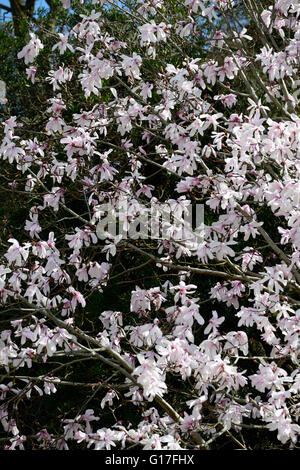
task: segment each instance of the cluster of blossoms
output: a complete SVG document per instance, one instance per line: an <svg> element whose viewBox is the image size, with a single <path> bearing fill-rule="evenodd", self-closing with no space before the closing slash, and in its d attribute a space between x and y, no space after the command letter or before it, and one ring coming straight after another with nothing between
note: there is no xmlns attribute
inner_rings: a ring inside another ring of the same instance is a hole
<svg viewBox="0 0 300 470"><path fill-rule="evenodd" d="M14 115L4 120L0 152L3 163L14 167L19 176L12 184L27 196L30 206L22 237L12 233L0 262L0 297L4 312L10 308L20 315L0 335L0 366L4 371L0 392L0 421L7 438L6 449L43 448L67 449L78 446L107 450L137 445L144 449L211 449L226 436L245 449L244 433L261 430L280 446L295 447L300 433L299 305L300 281L300 133L299 100L294 92L299 72L300 29L299 6L295 0L276 0L267 10L252 13L250 0L244 4L262 44L253 61L254 39L230 19L217 32L214 26L232 12L233 0L186 0L179 13L166 19L167 0L140 0L135 16L122 9L126 21L133 18L134 35L113 37L106 23L110 2L92 0L92 12L81 15L80 23L59 34L51 52L57 56L47 73L39 69L38 55L46 52L36 33L18 56L30 65L26 77L34 84L37 77L53 89L41 114L43 128L37 137L28 124ZM68 386L84 387L101 396L99 410L79 408L77 415L59 418L60 435L43 428L28 436L17 419L16 406L31 397L48 395ZM93 297L103 299L114 282L151 265L155 270L156 285L135 278L124 312L99 308L96 318L85 324ZM105 370L97 381L68 380L67 365L80 360L100 362ZM141 230L138 237L128 237L145 217L151 217L153 206L164 205L168 218L151 220L157 231L168 235L149 240ZM186 55L179 45L196 42L203 21L213 29L205 57L195 56L196 46ZM108 428L100 412L123 406L124 418L128 402L133 408L134 422L117 421ZM203 203L205 216L197 231L185 217L190 201ZM118 223L119 233L112 232L103 222L108 213ZM51 372L37 376L40 362ZM156 172L165 176L163 186L156 184ZM72 53L72 64L64 65L65 53ZM61 0L65 9L71 6L70 0ZM57 367L57 357L66 361ZM103 231L96 230L102 221Z"/></svg>

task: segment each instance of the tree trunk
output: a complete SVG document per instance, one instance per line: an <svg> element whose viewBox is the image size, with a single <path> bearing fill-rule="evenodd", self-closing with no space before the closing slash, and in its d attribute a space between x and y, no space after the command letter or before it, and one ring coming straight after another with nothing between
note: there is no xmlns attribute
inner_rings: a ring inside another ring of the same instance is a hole
<svg viewBox="0 0 300 470"><path fill-rule="evenodd" d="M22 0L10 0L10 6L12 14L13 19L14 29L15 35L21 37L25 37L29 27L29 24L33 16L34 12L35 0L26 0L26 3Z"/></svg>

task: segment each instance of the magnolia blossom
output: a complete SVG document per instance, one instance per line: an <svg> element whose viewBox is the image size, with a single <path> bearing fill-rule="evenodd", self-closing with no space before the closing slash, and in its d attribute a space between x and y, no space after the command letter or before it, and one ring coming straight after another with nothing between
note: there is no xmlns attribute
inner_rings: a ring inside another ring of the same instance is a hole
<svg viewBox="0 0 300 470"><path fill-rule="evenodd" d="M25 65L26 64L28 64L34 61L34 60L38 55L40 51L44 48L44 46L40 40L34 33L30 33L31 40L30 41L18 54L18 59L24 58Z"/></svg>
<svg viewBox="0 0 300 470"><path fill-rule="evenodd" d="M193 284L186 285L184 281L180 281L179 286L175 286L170 289L173 290L178 290L174 298L174 300L176 303L179 299L180 298L182 303L184 304L186 301L186 295L194 293L197 286Z"/></svg>
<svg viewBox="0 0 300 470"><path fill-rule="evenodd" d="M57 47L59 50L60 54L64 54L64 52L68 49L72 52L74 52L74 49L72 45L68 43L68 41L69 35L67 34L58 33L58 34L60 41L52 47L52 51L54 51ZM64 7L67 8L69 8L69 6L65 6L67 4L65 3L64 3Z"/></svg>
<svg viewBox="0 0 300 470"><path fill-rule="evenodd" d="M212 314L213 314L211 319L209 321L207 326L204 331L205 335L206 334L210 333L211 330L213 334L216 334L219 326L224 322L225 318L224 316L222 317L218 317L218 315L216 311L213 311Z"/></svg>
<svg viewBox="0 0 300 470"><path fill-rule="evenodd" d="M299 92L300 9L297 1L273 0L262 12L254 0L253 12L230 0L169 2L158 0L138 0L135 12L130 2L117 2L118 15L105 0L81 1L79 20L70 9L58 33L51 34L37 25L17 57L26 63L24 71L32 89L43 92L31 110L18 101L18 116L4 116L1 125L0 158L4 160L2 189L13 206L4 208L1 240L0 295L3 318L0 334L0 441L5 449L70 449L120 450L138 446L146 450L215 449L253 446L253 435L261 428L265 438L254 445L275 449L296 448L299 437L299 396L300 188L300 143ZM46 404L56 392L57 414ZM73 390L61 405L62 389ZM69 0L60 1L65 9L72 7ZM21 208L16 223L15 203ZM47 414L41 426L40 409ZM27 403L34 400L36 415Z"/></svg>
<svg viewBox="0 0 300 470"><path fill-rule="evenodd" d="M16 266L22 266L23 262L26 261L29 255L29 250L30 244L28 243L23 246L23 247L19 245L19 242L15 239L11 239L7 241L12 244L5 255L9 263L15 263Z"/></svg>
<svg viewBox="0 0 300 470"><path fill-rule="evenodd" d="M31 80L32 84L36 83L35 82L35 76L37 71L37 67L36 66L32 66L26 69L27 78Z"/></svg>
<svg viewBox="0 0 300 470"><path fill-rule="evenodd" d="M71 293L73 297L72 296L71 305L71 306L74 312L76 308L76 307L78 303L81 304L82 308L86 306L86 302L82 294L78 291L76 291L72 286L67 289L67 292Z"/></svg>

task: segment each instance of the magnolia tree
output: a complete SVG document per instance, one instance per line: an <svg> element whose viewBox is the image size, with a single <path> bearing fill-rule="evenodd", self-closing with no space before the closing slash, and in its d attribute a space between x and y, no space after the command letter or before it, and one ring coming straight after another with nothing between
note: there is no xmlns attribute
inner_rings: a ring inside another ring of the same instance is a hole
<svg viewBox="0 0 300 470"><path fill-rule="evenodd" d="M27 109L4 120L0 152L3 166L11 168L7 191L14 191L28 210L23 225L3 241L0 270L2 316L6 321L0 335L1 394L0 399L1 444L4 449L154 449L295 448L299 437L300 225L300 123L297 85L300 51L300 6L296 0L278 0L269 5L256 1L206 0L114 2L96 0L84 7L76 22L57 34L41 34L33 27L30 38L17 57L25 63L28 83L43 85L47 95L34 119ZM65 9L72 8L69 0L61 0ZM47 409L47 423L38 417ZM38 67L41 56L49 68Z"/></svg>

